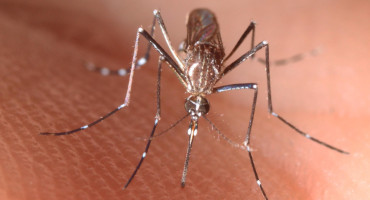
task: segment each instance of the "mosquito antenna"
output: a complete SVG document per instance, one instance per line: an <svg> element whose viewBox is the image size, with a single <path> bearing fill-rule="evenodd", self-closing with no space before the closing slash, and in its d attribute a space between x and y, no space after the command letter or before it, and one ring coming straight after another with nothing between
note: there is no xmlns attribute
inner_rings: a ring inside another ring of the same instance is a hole
<svg viewBox="0 0 370 200"><path fill-rule="evenodd" d="M244 146L237 143L233 141L225 135L216 127L214 123L205 116L202 116L203 118L207 120L212 127L221 138L228 142L231 146L245 150L246 148Z"/></svg>

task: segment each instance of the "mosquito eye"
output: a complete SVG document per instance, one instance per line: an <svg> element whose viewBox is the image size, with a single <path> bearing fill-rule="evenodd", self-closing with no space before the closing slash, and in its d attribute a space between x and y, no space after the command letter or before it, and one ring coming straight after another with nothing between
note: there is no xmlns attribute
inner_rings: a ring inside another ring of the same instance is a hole
<svg viewBox="0 0 370 200"><path fill-rule="evenodd" d="M203 115L208 113L210 107L209 103L207 99L201 96L191 96L186 100L185 105L185 109L188 113L195 112Z"/></svg>
<svg viewBox="0 0 370 200"><path fill-rule="evenodd" d="M186 100L185 105L185 109L189 114L191 111L195 111L195 105L191 102L187 100Z"/></svg>

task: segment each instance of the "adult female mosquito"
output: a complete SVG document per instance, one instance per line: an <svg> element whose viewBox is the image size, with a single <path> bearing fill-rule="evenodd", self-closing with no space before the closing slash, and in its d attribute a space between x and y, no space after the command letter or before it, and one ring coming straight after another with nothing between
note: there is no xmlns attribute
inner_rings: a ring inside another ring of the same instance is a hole
<svg viewBox="0 0 370 200"><path fill-rule="evenodd" d="M182 177L181 182L182 187L184 187L188 168L190 154L193 142L198 130L198 119L203 118L207 121L215 128L214 124L205 116L211 108L206 96L211 94L224 92L232 90L253 90L254 92L252 107L247 132L243 144L237 144L229 139L216 128L219 135L233 145L247 151L249 156L255 178L264 198L268 199L258 175L253 159L252 152L250 146L250 138L257 98L258 90L258 85L255 83L244 83L227 85L216 87L216 83L223 77L246 60L253 57L256 52L265 48L265 63L267 79L268 99L268 110L271 115L277 118L300 134L307 138L328 148L344 154L349 154L347 152L332 146L317 139L305 133L273 111L271 95L269 59L269 46L267 41L263 41L254 46L255 23L251 22L230 53L226 57L225 55L218 24L215 16L209 9L196 9L191 12L187 19L187 37L180 47L180 51L184 52L185 56L181 57L174 49L171 44L165 25L159 11L154 9L154 18L152 28L150 34L142 28L138 29L136 37L134 51L131 68L128 70L123 69L116 71L117 74L122 75L130 74L129 79L128 86L124 103L109 113L95 121L89 124L73 130L65 132L53 133L46 132L40 134L45 135L67 135L90 128L125 107L129 105L133 78L135 69L145 64L149 58L150 47L152 46L160 53L158 64L157 95L157 109L154 124L144 151L138 164L131 176L125 185L124 190L130 184L139 169L147 154L157 126L160 120L160 91L161 69L163 62L167 63L169 67L173 70L189 95L185 102L185 109L187 113L185 117L190 116L190 124L187 133L189 137L188 145ZM226 67L224 64L234 53L251 32L251 49ZM165 40L173 58L153 39L154 28L157 21L160 27ZM137 55L139 44L139 40L141 35L149 41L147 51L144 57L138 60ZM112 71L106 68L94 68L102 71L102 74L108 74Z"/></svg>

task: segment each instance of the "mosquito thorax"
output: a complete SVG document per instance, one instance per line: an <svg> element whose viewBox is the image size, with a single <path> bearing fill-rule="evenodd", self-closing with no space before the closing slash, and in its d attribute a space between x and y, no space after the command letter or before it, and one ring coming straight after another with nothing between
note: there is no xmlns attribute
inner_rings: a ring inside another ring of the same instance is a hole
<svg viewBox="0 0 370 200"><path fill-rule="evenodd" d="M193 96L194 95L187 97L185 104L185 110L193 115L195 115L199 116L207 114L210 108L210 106L208 100L204 97L199 95Z"/></svg>

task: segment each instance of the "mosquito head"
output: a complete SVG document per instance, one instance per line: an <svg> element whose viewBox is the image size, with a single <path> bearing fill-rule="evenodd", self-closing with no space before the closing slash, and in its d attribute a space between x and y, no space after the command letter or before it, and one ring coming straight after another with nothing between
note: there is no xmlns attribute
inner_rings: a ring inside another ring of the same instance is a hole
<svg viewBox="0 0 370 200"><path fill-rule="evenodd" d="M208 101L205 97L198 95L192 95L186 99L185 106L185 110L189 113L190 113L192 117L199 117L202 115L203 115L207 114L210 108L209 102Z"/></svg>

